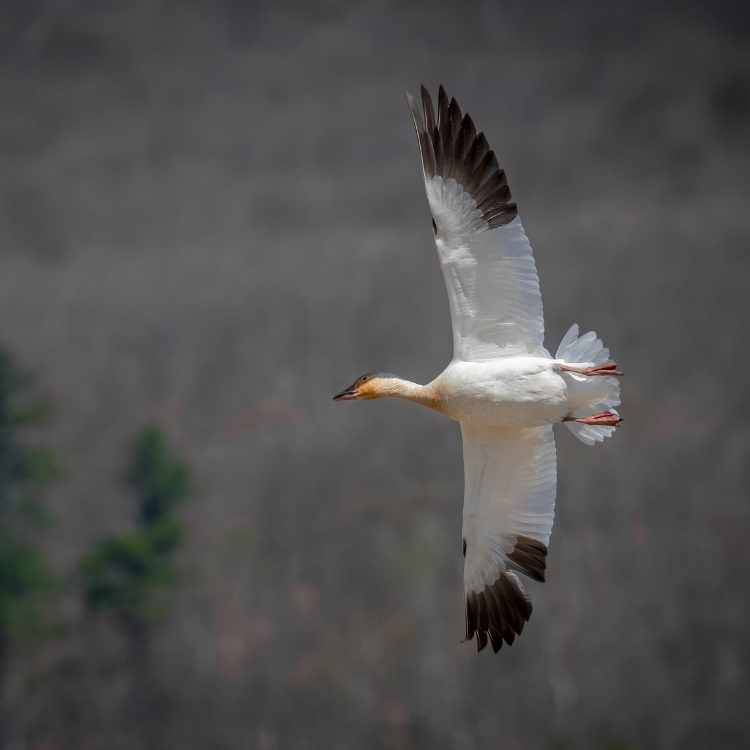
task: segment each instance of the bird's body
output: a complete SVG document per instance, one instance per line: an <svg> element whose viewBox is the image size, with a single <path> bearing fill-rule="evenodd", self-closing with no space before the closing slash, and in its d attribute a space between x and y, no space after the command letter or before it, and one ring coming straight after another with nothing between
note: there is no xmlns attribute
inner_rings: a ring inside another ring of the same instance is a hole
<svg viewBox="0 0 750 750"><path fill-rule="evenodd" d="M462 539L467 639L476 638L480 651L490 641L494 651L514 641L531 614L531 603L517 574L544 581L547 549L554 517L557 466L553 424L564 423L579 440L591 446L612 435L621 420L614 408L620 404L618 372L601 340L592 331L580 337L577 324L570 327L553 357L545 348L542 302L534 257L505 177L483 135L477 133L471 118L440 88L436 117L430 95L422 87L422 108L407 95L419 143L436 244L448 294L453 329L454 357L445 370L425 386L388 374L364 375L335 398L341 400L393 397L409 400L439 412L461 424L464 452L465 484Z"/></svg>
<svg viewBox="0 0 750 750"><path fill-rule="evenodd" d="M515 356L476 362L454 360L430 385L439 395L440 411L455 421L472 423L477 426L503 428L522 428L559 423L570 410L568 388L564 377L557 370L554 360L549 357Z"/></svg>

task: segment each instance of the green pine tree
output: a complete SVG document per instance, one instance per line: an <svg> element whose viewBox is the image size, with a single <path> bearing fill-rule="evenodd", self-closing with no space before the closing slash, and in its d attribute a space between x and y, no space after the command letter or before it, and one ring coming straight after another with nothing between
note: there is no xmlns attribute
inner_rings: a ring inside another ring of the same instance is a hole
<svg viewBox="0 0 750 750"><path fill-rule="evenodd" d="M37 431L46 421L49 414L49 403L38 396L31 376L19 368L7 352L0 349L0 748L9 742L11 710L6 704L5 693L11 665L11 650L19 639L41 634L44 623L43 610L53 582L44 553L38 542L39 531L51 521L42 504L44 490L58 472L53 452L37 443L35 437Z"/></svg>
<svg viewBox="0 0 750 750"><path fill-rule="evenodd" d="M177 586L176 556L183 539L183 526L176 511L189 495L190 481L187 465L175 455L161 430L150 425L137 436L125 479L136 502L135 527L130 531L101 540L82 561L85 600L89 612L110 615L129 645L129 667L132 671L131 711L133 720L143 733L142 744L146 747L161 747L160 721L153 721L159 699L152 653L152 634L156 623L168 612L169 596Z"/></svg>
<svg viewBox="0 0 750 750"><path fill-rule="evenodd" d="M189 473L186 465L173 454L163 433L156 427L150 426L142 431L135 442L126 480L136 499L136 526L133 530L100 541L91 553L85 557L82 566L85 584L86 603L92 611L112 613L124 630L147 628L166 611L166 597L176 584L175 557L182 541L183 528L176 511L189 495Z"/></svg>

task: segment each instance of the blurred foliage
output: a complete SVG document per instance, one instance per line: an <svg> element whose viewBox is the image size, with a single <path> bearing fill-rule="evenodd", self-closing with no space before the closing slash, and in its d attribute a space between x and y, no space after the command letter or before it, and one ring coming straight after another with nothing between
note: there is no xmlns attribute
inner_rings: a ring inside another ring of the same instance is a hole
<svg viewBox="0 0 750 750"><path fill-rule="evenodd" d="M86 602L91 611L111 611L126 624L146 624L162 615L167 607L163 597L176 583L174 559L183 537L182 524L175 514L176 509L189 496L189 469L171 450L163 433L157 427L149 426L136 439L130 464L126 473L126 480L137 500L137 529L99 541L82 562Z"/></svg>
<svg viewBox="0 0 750 750"><path fill-rule="evenodd" d="M51 588L52 578L48 571L44 555L29 544L21 543L3 534L0 538L0 630L4 634L28 633L34 631L41 621L41 604L36 595Z"/></svg>
<svg viewBox="0 0 750 750"><path fill-rule="evenodd" d="M133 458L127 474L127 481L140 498L139 515L139 523L145 527L159 524L162 520L167 519L179 504L187 497L189 489L189 475L186 465L173 456L162 432L154 426L145 428L136 442Z"/></svg>
<svg viewBox="0 0 750 750"><path fill-rule="evenodd" d="M42 621L42 603L39 596L51 589L53 581L44 554L38 546L35 532L50 522L50 517L41 503L42 491L60 473L54 453L48 448L34 444L29 434L46 423L50 413L50 403L38 395L32 377L18 366L8 352L0 350L0 638L6 640L14 634L35 632Z"/></svg>

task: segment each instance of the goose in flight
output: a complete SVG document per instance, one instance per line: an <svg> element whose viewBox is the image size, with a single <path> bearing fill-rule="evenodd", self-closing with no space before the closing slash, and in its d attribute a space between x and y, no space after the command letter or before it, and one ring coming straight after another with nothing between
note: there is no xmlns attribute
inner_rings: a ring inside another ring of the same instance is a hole
<svg viewBox="0 0 750 750"><path fill-rule="evenodd" d="M533 610L518 574L544 582L548 543L553 523L556 491L556 454L553 425L561 422L582 442L591 446L611 436L621 421L615 408L620 404L619 371L594 331L580 336L577 324L568 329L553 357L544 346L543 308L535 260L505 176L483 135L440 86L436 113L429 92L422 86L420 103L406 94L417 135L435 242L448 293L453 331L453 360L432 382L423 386L387 373L367 373L333 399L340 401L389 397L410 400L441 413L461 424L465 478L462 542L464 570L466 640L476 639L478 651L490 643L495 652L516 639Z"/></svg>

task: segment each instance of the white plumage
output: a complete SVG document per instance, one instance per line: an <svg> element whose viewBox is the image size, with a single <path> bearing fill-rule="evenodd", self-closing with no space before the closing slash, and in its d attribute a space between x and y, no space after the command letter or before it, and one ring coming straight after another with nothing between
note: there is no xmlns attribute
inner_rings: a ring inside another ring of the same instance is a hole
<svg viewBox="0 0 750 750"><path fill-rule="evenodd" d="M546 546L551 533L554 517L556 478L556 452L553 429L550 425L522 430L483 429L464 422L462 428L465 474L465 493L463 515L463 536L467 543L464 575L466 591L479 592L495 583L499 570L507 567L507 554L513 551L516 535L521 534L537 540Z"/></svg>
<svg viewBox="0 0 750 750"><path fill-rule="evenodd" d="M476 361L524 353L542 354L544 334L543 309L538 277L532 251L519 217L493 231L487 231L470 195L452 178L445 183L439 176L426 180L427 196L438 229L435 240L449 298L454 336L454 358Z"/></svg>
<svg viewBox="0 0 750 750"><path fill-rule="evenodd" d="M448 293L454 340L454 360L425 387L391 375L364 375L336 399L395 397L411 400L438 411L462 424L465 479L463 542L467 640L475 636L480 650L490 641L494 650L513 642L531 613L531 603L516 573L544 581L547 549L554 519L556 488L556 454L553 425L562 421L580 441L592 445L611 435L621 420L614 409L620 402L618 372L601 340L592 331L580 337L577 324L570 327L553 358L545 348L542 300L534 257L505 177L483 135L477 133L472 121L440 87L436 117L429 93L422 87L422 108L407 94L419 142L427 198L433 219L435 241Z"/></svg>

